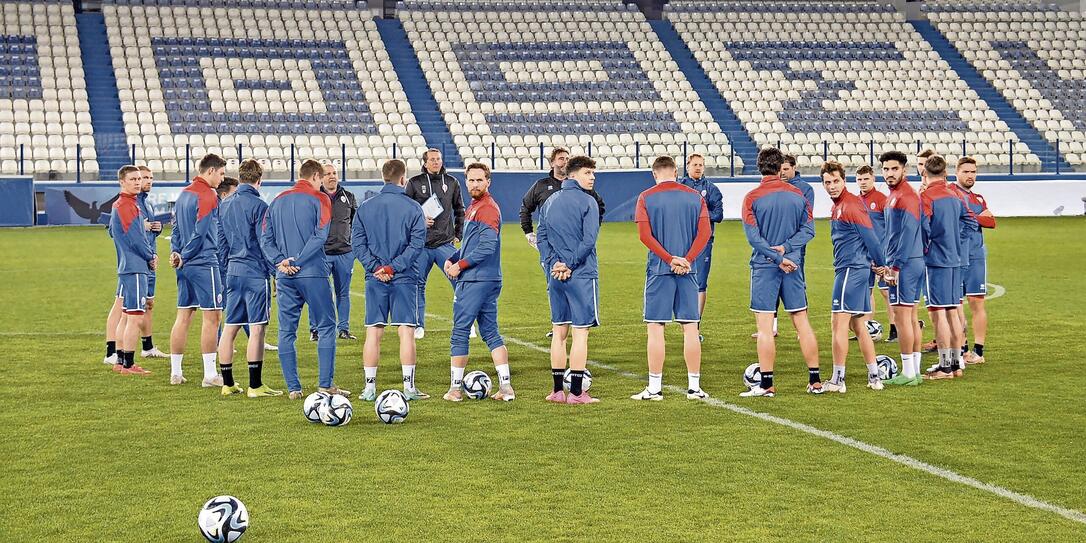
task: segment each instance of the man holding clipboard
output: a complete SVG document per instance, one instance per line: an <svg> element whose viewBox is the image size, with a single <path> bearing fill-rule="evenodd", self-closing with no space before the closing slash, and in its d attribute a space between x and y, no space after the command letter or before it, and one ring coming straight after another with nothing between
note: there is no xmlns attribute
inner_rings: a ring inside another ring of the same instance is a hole
<svg viewBox="0 0 1086 543"><path fill-rule="evenodd" d="M427 235L425 247L417 259L418 297L418 326L415 331L416 340L424 337L425 315L425 292L427 280L432 267L437 266L439 270L443 270L443 265L456 251L454 244L459 242L463 233L465 210L460 184L457 179L447 173L443 165L442 155L439 150L430 148L423 155L424 171L408 180L405 190L406 195L421 204L426 219Z"/></svg>

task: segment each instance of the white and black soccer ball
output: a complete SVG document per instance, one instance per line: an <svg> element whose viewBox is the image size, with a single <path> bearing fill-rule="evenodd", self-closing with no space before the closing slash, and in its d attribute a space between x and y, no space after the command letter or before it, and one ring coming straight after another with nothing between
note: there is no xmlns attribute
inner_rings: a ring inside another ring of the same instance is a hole
<svg viewBox="0 0 1086 543"><path fill-rule="evenodd" d="M347 397L337 394L330 396L326 402L320 407L319 411L321 422L328 426L342 426L348 424L352 418L353 414L353 407L350 401Z"/></svg>
<svg viewBox="0 0 1086 543"><path fill-rule="evenodd" d="M582 380L582 392L586 392L591 388L592 380L592 374L586 367ZM563 380L564 388L567 391L571 388L571 369L567 368L564 374Z"/></svg>
<svg viewBox="0 0 1086 543"><path fill-rule="evenodd" d="M488 374L479 370L468 373L464 378L463 383L463 390L468 398L478 400L485 399L489 396L492 385L492 381Z"/></svg>
<svg viewBox="0 0 1086 543"><path fill-rule="evenodd" d="M743 375L743 381L745 386L750 389L761 385L761 375L759 363L753 363L746 368Z"/></svg>
<svg viewBox="0 0 1086 543"><path fill-rule="evenodd" d="M892 379L898 375L898 366L895 359L886 355L878 355L876 358L878 376L880 380L888 380Z"/></svg>
<svg viewBox="0 0 1086 543"><path fill-rule="evenodd" d="M308 421L312 423L321 423L320 410L323 405L327 404L330 395L324 392L318 391L307 396L303 402L303 414Z"/></svg>
<svg viewBox="0 0 1086 543"><path fill-rule="evenodd" d="M375 402L375 413L381 422L388 424L402 423L406 418L410 410L408 399L400 390L386 390L379 395Z"/></svg>
<svg viewBox="0 0 1086 543"><path fill-rule="evenodd" d="M214 497L205 503L198 516L198 524L201 534L209 541L213 543L231 543L239 540L247 529L249 525L249 515L246 507L239 499L233 496L224 495Z"/></svg>
<svg viewBox="0 0 1086 543"><path fill-rule="evenodd" d="M873 341L880 341L883 337L883 328L880 322L876 320L867 320L866 323L866 328L868 333Z"/></svg>

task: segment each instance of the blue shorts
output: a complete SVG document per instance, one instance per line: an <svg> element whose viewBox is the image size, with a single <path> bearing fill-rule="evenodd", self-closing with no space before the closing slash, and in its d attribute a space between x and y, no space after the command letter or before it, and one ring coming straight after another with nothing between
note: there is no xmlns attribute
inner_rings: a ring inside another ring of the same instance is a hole
<svg viewBox="0 0 1086 543"><path fill-rule="evenodd" d="M699 286L696 279L691 274L683 275L668 274L664 275L647 275L644 293L644 321L650 323L666 323L674 320L681 323L691 323L700 321L698 298Z"/></svg>
<svg viewBox="0 0 1086 543"><path fill-rule="evenodd" d="M920 299L921 290L925 276L925 264L921 257L907 259L905 266L898 271L897 284L889 288L889 304L894 305L909 306L916 305Z"/></svg>
<svg viewBox="0 0 1086 543"><path fill-rule="evenodd" d="M711 267L711 263L713 246L713 241L711 238L702 253L695 259L694 268L694 275L698 288L698 292L706 292L708 279Z"/></svg>
<svg viewBox="0 0 1086 543"><path fill-rule="evenodd" d="M122 308L124 313L129 314L143 314L145 310L148 286L147 279L149 275L141 273L118 274L118 286L117 297L122 299Z"/></svg>
<svg viewBox="0 0 1086 543"><path fill-rule="evenodd" d="M986 259L972 259L968 267L963 269L964 295L972 297L984 297L987 293L987 276Z"/></svg>
<svg viewBox="0 0 1086 543"><path fill-rule="evenodd" d="M232 275L228 275L226 280L225 297L225 325L263 325L268 323L270 312L270 283L267 278L247 277Z"/></svg>
<svg viewBox="0 0 1086 543"><path fill-rule="evenodd" d="M223 285L218 267L185 265L176 270L178 290L177 309L196 308L203 310L221 310L223 303Z"/></svg>
<svg viewBox="0 0 1086 543"><path fill-rule="evenodd" d="M365 327L382 326L405 326L418 327L419 297L420 290L415 279L396 281L384 283L372 277L367 277L365 281Z"/></svg>
<svg viewBox="0 0 1086 543"><path fill-rule="evenodd" d="M778 301L782 302L786 312L790 313L807 310L806 286L802 267L791 273L786 273L777 267L759 267L751 269L750 290L750 310L759 313L773 313L777 311Z"/></svg>
<svg viewBox="0 0 1086 543"><path fill-rule="evenodd" d="M152 299L155 297L156 273L153 269L147 277L148 285L147 294L146 298Z"/></svg>
<svg viewBox="0 0 1086 543"><path fill-rule="evenodd" d="M835 271L835 275L832 295L831 312L836 313L846 313L857 315L871 312L871 278L875 274L868 268L844 268Z"/></svg>
<svg viewBox="0 0 1086 543"><path fill-rule="evenodd" d="M559 325L571 324L574 328L588 328L600 325L598 307L598 278L571 278L565 281L560 281L553 278L548 279L548 293L551 311L552 324Z"/></svg>
<svg viewBox="0 0 1086 543"><path fill-rule="evenodd" d="M927 308L953 308L959 306L961 298L960 293L962 283L961 278L961 269L957 267L946 268L936 267L928 267L926 284L927 290Z"/></svg>

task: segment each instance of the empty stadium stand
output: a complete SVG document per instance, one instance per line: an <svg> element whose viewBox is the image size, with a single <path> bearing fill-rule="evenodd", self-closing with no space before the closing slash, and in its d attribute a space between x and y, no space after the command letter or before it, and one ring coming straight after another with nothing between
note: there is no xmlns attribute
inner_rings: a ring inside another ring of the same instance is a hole
<svg viewBox="0 0 1086 543"><path fill-rule="evenodd" d="M183 171L186 156L197 158L206 152L219 152L231 161L250 157L263 161L271 172L289 172L292 150L294 159L315 158L339 164L346 155L348 171L374 172L395 150L416 170L426 144L369 12L355 8L353 2L337 0L332 2L248 1L233 4L200 0L161 3L119 0L104 7L128 143L137 145L139 158L158 170Z"/></svg>
<svg viewBox="0 0 1086 543"><path fill-rule="evenodd" d="M81 147L82 168L87 171L98 171L83 65L81 59L73 7L70 2L0 2L0 135L0 174L28 173L47 174L54 172L63 174L77 171L76 148Z"/></svg>
<svg viewBox="0 0 1086 543"><path fill-rule="evenodd" d="M541 169L540 147L567 146L574 152L588 152L589 145L603 168L632 168L661 152L682 156L683 151L705 153L709 168L730 168L728 139L637 9L614 0L545 1L540 2L487 0L455 1L409 0L398 4L398 13L461 155L467 160L491 157L492 143L497 150L495 166L500 169Z"/></svg>
<svg viewBox="0 0 1086 543"><path fill-rule="evenodd" d="M1060 144L1061 158L1076 166L1086 165L1086 21L1081 13L1063 11L1056 5L1033 1L996 2L962 1L952 2L926 2L925 9L931 22L975 70L983 76L984 84L993 86L1050 146ZM1051 163L1046 169L1055 168L1055 151Z"/></svg>
<svg viewBox="0 0 1086 543"><path fill-rule="evenodd" d="M962 140L967 142L968 153L980 155L984 165L1007 165L1012 159L1004 150L1017 136L939 56L890 4L867 2L830 3L679 0L666 5L666 14L759 145L778 144L798 157L801 168L809 168L830 157L852 166L867 163L884 148L920 145L932 147L952 160L962 154ZM1015 145L1015 164L1039 168L1040 160L1024 142Z"/></svg>

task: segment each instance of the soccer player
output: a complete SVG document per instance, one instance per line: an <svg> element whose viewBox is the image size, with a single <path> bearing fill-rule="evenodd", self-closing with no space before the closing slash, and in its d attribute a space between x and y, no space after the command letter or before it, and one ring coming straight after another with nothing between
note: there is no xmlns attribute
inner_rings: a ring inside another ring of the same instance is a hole
<svg viewBox="0 0 1086 543"><path fill-rule="evenodd" d="M418 390L415 384L416 355L415 332L421 314L419 281L416 274L420 268L416 265L425 249L427 220L419 203L405 194L406 167L403 161L394 159L385 162L382 168L384 185L379 193L362 204L356 213L352 227L352 246L354 254L365 270L366 334L363 353L365 388L358 399L375 401L377 373L382 338L386 326L397 326L404 392L408 400L427 399L429 395Z"/></svg>
<svg viewBox="0 0 1086 543"><path fill-rule="evenodd" d="M221 395L227 396L244 392L251 398L282 395L282 391L274 390L261 382L266 329L270 316L271 289L270 278L274 270L264 254L259 241L260 228L268 207L259 192L264 168L256 161L251 159L242 162L239 168L239 186L234 195L223 202L220 211L222 238L227 256L225 296L225 325L218 346L219 363L224 382ZM246 355L248 361L249 387L247 391L235 382L233 375L234 340L243 324L249 326Z"/></svg>
<svg viewBox="0 0 1086 543"><path fill-rule="evenodd" d="M570 159L567 165L567 178L558 192L544 202L540 209L537 241L541 262L550 273L548 293L552 322L552 334L550 352L553 389L546 399L554 403L585 404L600 402L582 388L588 353L589 330L599 325L598 262L596 252L596 244L600 228L598 203L586 192L594 188L596 162L587 156L577 156ZM567 355L571 378L569 394L565 394L563 384L567 359L566 342L571 334L573 340Z"/></svg>
<svg viewBox="0 0 1086 543"><path fill-rule="evenodd" d="M216 154L208 154L201 159L198 165L199 174L179 195L174 208L175 225L172 233L170 263L176 270L178 290L177 314L171 333L171 384L178 385L186 382L182 372L183 355L193 316L198 307L202 313L201 338L200 343L204 373L202 386L211 388L223 386L223 379L217 372L216 361L217 335L222 309L223 284L221 280L219 258L219 224L217 188L224 178L226 161Z"/></svg>
<svg viewBox="0 0 1086 543"><path fill-rule="evenodd" d="M129 165L121 168L118 172L121 189L120 197L114 202L108 228L115 245L118 264L117 268L119 289L123 312L117 355L117 362L112 369L119 374L144 376L151 373L134 363L135 351L145 310L148 276L157 266L158 259L145 232L145 219L136 200L141 191L142 177L138 167Z"/></svg>
<svg viewBox="0 0 1086 543"><path fill-rule="evenodd" d="M827 161L821 168L823 185L834 204L831 210L831 237L835 275L831 306L833 374L831 379L824 385L827 392L846 393L846 364L849 347L848 333L854 330L868 373L868 388L882 391L883 385L878 376L874 343L866 329L865 320L871 309L872 275L882 275L886 272L884 251L869 214L869 209L862 199L847 190L844 165L835 161Z"/></svg>
<svg viewBox="0 0 1086 543"><path fill-rule="evenodd" d="M456 251L454 244L459 244L462 237L465 208L463 203L460 184L456 178L447 173L443 165L442 155L439 150L430 148L423 155L424 171L408 180L405 189L406 195L423 206L424 212L428 209L435 215L425 217L427 236L425 247L417 257L416 270L412 275L418 279L418 308L417 327L414 331L416 339L424 338L425 331L425 306L426 286L431 268L436 265L440 270L451 255Z"/></svg>
<svg viewBox="0 0 1086 543"><path fill-rule="evenodd" d="M450 389L443 397L447 401L461 402L464 372L468 363L470 329L475 321L479 323L479 333L489 349L498 377L499 389L491 398L503 401L512 401L516 398L511 383L508 351L498 330L497 303L502 286L501 259L501 215L499 207L489 193L491 178L490 168L477 162L468 165L465 171L466 185L473 200L466 212L466 221L461 249L447 260L444 267L445 273L455 282L453 304L453 327L451 339L451 378Z"/></svg>
<svg viewBox="0 0 1086 543"><path fill-rule="evenodd" d="M698 285L698 298L699 316L703 315L707 296L707 285L711 264L713 246L715 234L715 225L723 220L723 203L722 194L715 184L704 177L705 161L703 155L695 153L690 155L687 160L687 176L679 182L699 193L705 201L709 215L711 234L703 252L697 256L695 270L695 278ZM699 334L699 340L703 339ZM698 325L700 330L700 319Z"/></svg>
<svg viewBox="0 0 1086 543"><path fill-rule="evenodd" d="M975 224L975 219L963 200L948 186L946 176L946 161L939 155L934 155L926 159L925 166L927 187L920 195L923 213L922 218L922 231L924 247L924 257L927 268L927 305L935 330L939 356L939 366L925 373L925 378L933 380L948 379L962 376L961 346L964 341L964 333L955 314L952 319L951 310L960 305L962 296L960 292L962 286L961 267L970 260L962 251L968 248L962 244L962 231L970 223Z"/></svg>
<svg viewBox="0 0 1086 543"><path fill-rule="evenodd" d="M137 197L137 202L145 219L145 229L152 251L157 254L157 238L162 232L162 221L156 221L153 206L148 200L154 181L154 176L149 167L142 165L139 168L141 175L141 191ZM155 295L156 277L156 270L150 270L148 277L148 287L146 299L146 309L144 317L141 321L141 358L165 358L169 357L155 346L153 342L153 311Z"/></svg>
<svg viewBox="0 0 1086 543"><path fill-rule="evenodd" d="M808 206L813 210L815 198L814 190L809 183L802 179L797 169L797 160L795 156L790 154L785 154L780 174L781 180L800 190ZM805 259L806 245L800 249L799 258L797 263L801 270L805 269ZM772 321L772 332L775 337L778 332L778 323L777 312L774 310ZM757 331L750 337L755 338L759 337Z"/></svg>
<svg viewBox="0 0 1086 543"><path fill-rule="evenodd" d="M776 349L772 323L778 302L782 300L785 311L789 313L797 331L801 351L808 368L808 393L821 394L823 390L820 378L817 341L808 319L806 291L801 252L814 235L813 215L810 204L799 189L783 181L780 175L785 158L779 149L768 147L758 153L757 164L763 177L760 185L745 196L743 207L744 232L753 249L750 261L751 273L751 310L756 314L758 350L761 384L740 395L744 397L774 397L776 392L773 380Z"/></svg>
<svg viewBox="0 0 1086 543"><path fill-rule="evenodd" d="M927 173L924 167L927 159L936 154L935 150L930 148L925 148L916 155L917 161L917 171L920 184L917 192L921 193L926 189L928 182ZM934 352L938 349L935 339L927 343L923 343L921 336L921 352ZM921 296L926 299L927 295L927 283L926 278L921 285ZM922 334L924 326L922 319L920 325Z"/></svg>
<svg viewBox="0 0 1086 543"><path fill-rule="evenodd" d="M677 165L671 156L660 156L653 162L652 172L656 185L642 192L637 199L635 217L641 241L648 249L644 298L644 320L647 326L648 386L641 392L631 396L633 400L662 401L662 373L666 353L664 331L665 324L673 320L681 325L683 332L684 354L688 375L687 399L706 399L709 395L700 388L701 346L698 331L701 313L698 303L698 267L701 263L698 257L705 250L712 233L707 202L698 191L677 182Z"/></svg>
<svg viewBox="0 0 1086 543"><path fill-rule="evenodd" d="M315 320L319 336L317 348L318 368L318 389L329 394L350 395L349 391L338 388L334 383L336 345L333 300L328 278L329 268L324 249L327 240L331 218L331 203L327 195L319 191L324 175L324 167L317 160L307 159L300 165L299 179L292 188L279 194L271 203L262 222L260 244L267 259L276 268L279 332L279 358L290 399L303 399L303 389L297 373L296 337L302 306L307 305Z"/></svg>
<svg viewBox="0 0 1086 543"><path fill-rule="evenodd" d="M857 169L855 174L860 197L870 217L877 239L879 239L885 255L886 245L885 218L886 195L875 188L875 174L872 166L864 165ZM874 306L875 292L878 291L882 296L887 307L887 317L889 325L889 332L886 342L893 342L897 340L897 332L892 311L889 304L889 287L882 278L876 275L872 275L872 310ZM866 315L869 321L873 316L873 312Z"/></svg>
<svg viewBox="0 0 1086 543"><path fill-rule="evenodd" d="M899 375L883 384L916 386L923 382L920 374L921 356L921 328L917 316L917 307L925 274L924 255L920 232L921 206L919 195L906 180L907 156L899 151L889 151L879 156L884 178L889 188L888 200L885 209L886 255L890 271L883 277L889 287L888 294L894 321L897 325L898 339L902 365Z"/></svg>
<svg viewBox="0 0 1086 543"><path fill-rule="evenodd" d="M528 242L533 248L537 248L537 235L533 229L532 214L541 208L542 204L551 196L561 189L563 183L567 178L567 166L569 158L569 153L567 149L560 147L555 147L549 157L551 169L548 176L540 179L534 183L523 197L520 212L521 227ZM593 189L585 191L597 201L601 225L605 211L605 204L601 196ZM550 270L544 269L545 278L549 283L550 275ZM548 331L546 337L553 337L553 331Z"/></svg>
<svg viewBox="0 0 1086 543"><path fill-rule="evenodd" d="M335 306L337 314L337 338L346 340L354 340L358 339L350 331L350 287L352 279L355 259L351 246L351 227L358 205L355 195L339 183L338 172L333 164L325 164L323 182L321 191L329 196L332 206L332 216L328 239L324 249L330 266L335 298ZM318 336L311 312L309 317L310 341L318 341Z"/></svg>
<svg viewBox="0 0 1086 543"><path fill-rule="evenodd" d="M981 228L996 228L996 219L989 209L983 196L973 192L977 175L977 161L971 157L962 157L958 163L956 173L957 186L963 194L970 209L973 213L979 226L970 233L969 263L964 275L964 291L973 319L973 330L974 338L972 351L968 351L968 339L964 346L966 350L963 359L968 364L984 364L984 346L987 328L987 316L985 304L987 272L987 252ZM961 314L962 329L966 328L964 310Z"/></svg>
<svg viewBox="0 0 1086 543"><path fill-rule="evenodd" d="M925 166L927 159L936 154L935 150L930 148L925 148L916 155L917 161L917 174L921 181L923 187L927 185L924 182L927 176Z"/></svg>

